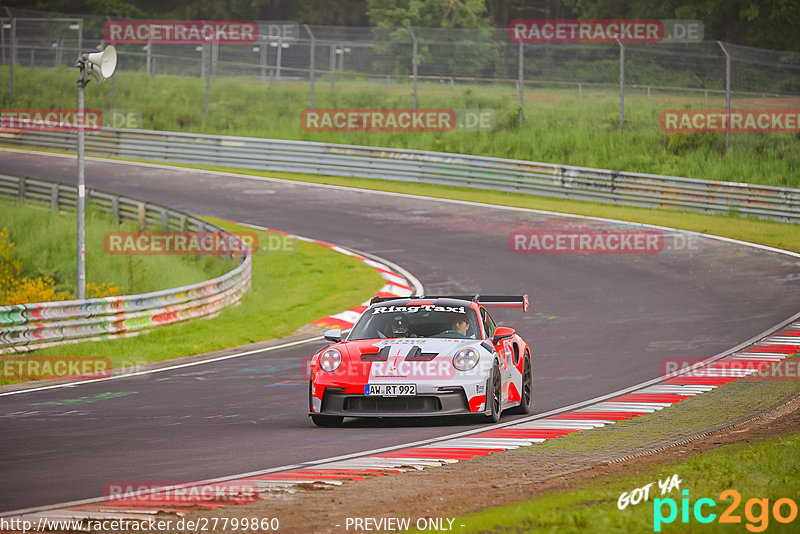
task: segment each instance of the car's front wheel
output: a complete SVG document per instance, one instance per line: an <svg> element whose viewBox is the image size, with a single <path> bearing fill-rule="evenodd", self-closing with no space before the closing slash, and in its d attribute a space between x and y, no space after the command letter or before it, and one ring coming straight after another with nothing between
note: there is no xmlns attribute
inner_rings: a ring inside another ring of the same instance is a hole
<svg viewBox="0 0 800 534"><path fill-rule="evenodd" d="M502 393L501 376L498 364L494 362L487 386L486 401L488 410L487 417L487 422L492 423L496 423L500 420L501 410L501 397Z"/></svg>
<svg viewBox="0 0 800 534"><path fill-rule="evenodd" d="M521 387L521 396L520 405L508 411L511 413L527 415L531 412L532 404L532 377L531 360L529 354L526 352L524 363Z"/></svg>
<svg viewBox="0 0 800 534"><path fill-rule="evenodd" d="M316 426L325 427L337 427L341 425L343 421L344 417L340 416L321 415L317 414L312 414L311 417L313 422Z"/></svg>

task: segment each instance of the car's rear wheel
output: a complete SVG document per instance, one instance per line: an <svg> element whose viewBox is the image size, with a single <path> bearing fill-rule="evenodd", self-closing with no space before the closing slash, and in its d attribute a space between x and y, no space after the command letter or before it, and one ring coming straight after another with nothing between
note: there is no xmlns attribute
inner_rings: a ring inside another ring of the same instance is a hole
<svg viewBox="0 0 800 534"><path fill-rule="evenodd" d="M524 363L521 388L521 398L520 405L509 411L510 413L527 415L531 412L532 404L532 372L530 355L526 352Z"/></svg>
<svg viewBox="0 0 800 534"><path fill-rule="evenodd" d="M487 422L492 423L496 423L499 421L501 413L501 394L502 396L501 376L498 364L495 362L492 368L491 374L488 381L486 397L487 407L489 411L487 415Z"/></svg>
<svg viewBox="0 0 800 534"><path fill-rule="evenodd" d="M312 414L311 417L314 424L321 427L337 427L341 425L343 421L344 417L340 416L321 415L317 414Z"/></svg>

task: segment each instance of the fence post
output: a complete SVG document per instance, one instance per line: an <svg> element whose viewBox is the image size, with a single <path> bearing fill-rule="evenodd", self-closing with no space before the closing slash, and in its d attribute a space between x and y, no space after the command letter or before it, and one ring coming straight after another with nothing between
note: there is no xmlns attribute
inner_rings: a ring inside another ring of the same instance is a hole
<svg viewBox="0 0 800 534"><path fill-rule="evenodd" d="M21 202L24 201L26 189L26 182L25 184L26 179L25 177L21 177L19 178L18 189L18 197Z"/></svg>
<svg viewBox="0 0 800 534"><path fill-rule="evenodd" d="M335 44L330 44L330 82L332 91L335 87L334 75L335 67Z"/></svg>
<svg viewBox="0 0 800 534"><path fill-rule="evenodd" d="M0 54L2 54L2 64L5 65L6 63L6 53L5 32L6 18L0 18ZM10 21L9 24L9 30L10 28ZM5 9L8 11L8 8Z"/></svg>
<svg viewBox="0 0 800 534"><path fill-rule="evenodd" d="M418 42L416 37L411 27L408 26L406 27L409 32L412 38L413 43L412 52L412 68L413 90L413 109L416 110L418 106L417 87L418 52Z"/></svg>
<svg viewBox="0 0 800 534"><path fill-rule="evenodd" d="M276 81L280 81L281 77L282 57L282 50L283 46L282 33L278 35L277 47L276 66Z"/></svg>
<svg viewBox="0 0 800 534"><path fill-rule="evenodd" d="M9 81L8 92L9 96L13 96L14 67L17 58L16 37L16 18L12 18L11 21L10 48Z"/></svg>
<svg viewBox="0 0 800 534"><path fill-rule="evenodd" d="M203 47L203 57L205 80L205 107L204 111L207 116L209 114L210 94L210 85L211 71L210 64L208 65L205 63L210 63L210 44L207 42L202 45Z"/></svg>
<svg viewBox="0 0 800 534"><path fill-rule="evenodd" d="M518 122L519 126L522 126L524 121L524 45L521 41L519 44L518 73L518 93L519 107Z"/></svg>
<svg viewBox="0 0 800 534"><path fill-rule="evenodd" d="M623 127L624 119L624 46L621 42L619 38L616 38L620 48L620 57L619 61L620 65L619 84L620 85L619 106L619 125L620 131Z"/></svg>
<svg viewBox="0 0 800 534"><path fill-rule="evenodd" d="M151 75L152 53L152 43L150 38L148 35L148 39L146 47L146 71L148 76Z"/></svg>
<svg viewBox="0 0 800 534"><path fill-rule="evenodd" d="M725 143L726 153L729 146L730 134L731 89L731 60L730 55L724 45L721 41L717 41L726 57L726 75L725 79L726 87L725 89L726 93L726 139Z"/></svg>
<svg viewBox="0 0 800 534"><path fill-rule="evenodd" d="M303 24L310 38L310 64L309 68L310 88L310 109L314 110L314 105L315 87L314 83L315 73L315 37L308 24Z"/></svg>

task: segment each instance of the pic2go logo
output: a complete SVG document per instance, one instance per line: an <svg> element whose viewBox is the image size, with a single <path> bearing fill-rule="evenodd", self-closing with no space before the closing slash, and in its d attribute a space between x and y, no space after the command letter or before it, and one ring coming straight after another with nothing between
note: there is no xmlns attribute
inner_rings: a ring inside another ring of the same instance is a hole
<svg viewBox="0 0 800 534"><path fill-rule="evenodd" d="M782 498L775 500L771 509L767 498L751 498L745 503L744 510L745 517L748 522L744 525L749 532L763 532L768 528L770 512L775 520L780 523L787 524L792 522L797 518L798 510L796 502L789 498ZM718 516L709 510L718 504L712 498L702 498L698 500L691 506L688 499L689 491L684 489L680 507L681 521L684 525L690 522L690 509L695 520L705 524L714 522ZM662 524L671 524L677 519L679 508L675 500L671 498L655 498L653 515L654 521L654 532L661 532ZM731 504L719 517L718 523L741 524L743 519L735 513L741 501L741 494L736 490L730 489L720 492L719 500L732 500ZM666 506L669 515L664 515Z"/></svg>

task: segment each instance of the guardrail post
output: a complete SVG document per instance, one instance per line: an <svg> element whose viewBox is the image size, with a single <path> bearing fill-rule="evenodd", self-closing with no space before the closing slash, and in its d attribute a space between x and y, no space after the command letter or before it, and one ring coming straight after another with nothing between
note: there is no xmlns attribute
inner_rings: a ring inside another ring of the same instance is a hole
<svg viewBox="0 0 800 534"><path fill-rule="evenodd" d="M112 213L112 219L116 224L120 224L121 222L119 206L119 197L115 196L112 199L111 207Z"/></svg>
<svg viewBox="0 0 800 534"><path fill-rule="evenodd" d="M58 212L59 208L59 184L53 184L51 188L50 203L50 207L51 211Z"/></svg>
<svg viewBox="0 0 800 534"><path fill-rule="evenodd" d="M187 227L187 218L184 214L180 216L179 226L179 230L182 231L186 231Z"/></svg>
<svg viewBox="0 0 800 534"><path fill-rule="evenodd" d="M138 220L139 230L141 231L145 230L146 226L146 204L143 202L138 202Z"/></svg>
<svg viewBox="0 0 800 534"><path fill-rule="evenodd" d="M168 213L167 209L163 209L161 213L161 222L162 228L165 232L169 230L168 225L169 227Z"/></svg>

